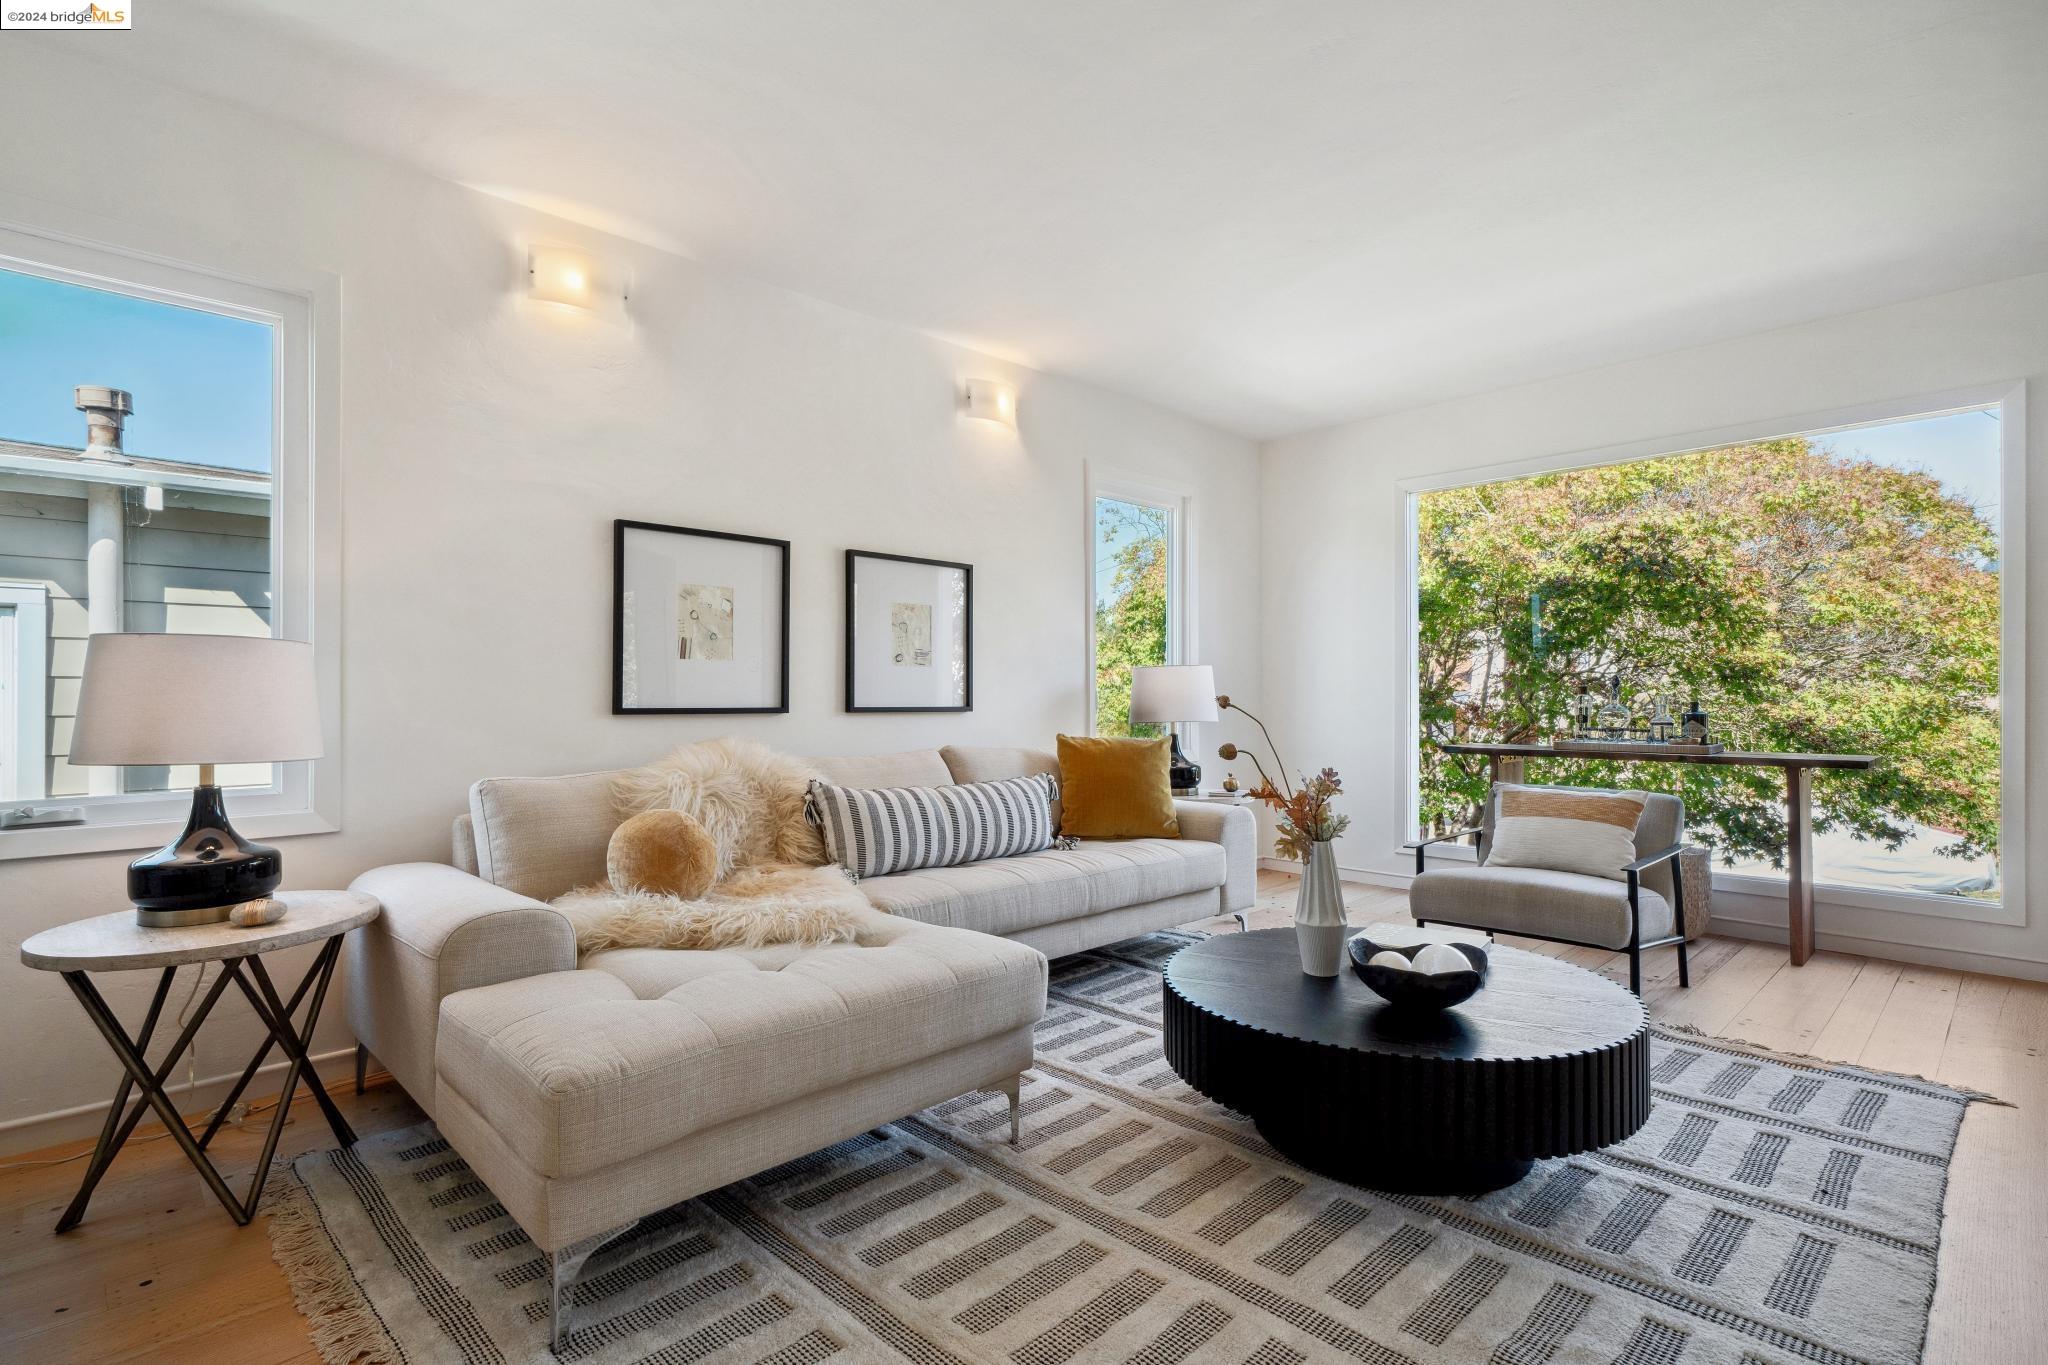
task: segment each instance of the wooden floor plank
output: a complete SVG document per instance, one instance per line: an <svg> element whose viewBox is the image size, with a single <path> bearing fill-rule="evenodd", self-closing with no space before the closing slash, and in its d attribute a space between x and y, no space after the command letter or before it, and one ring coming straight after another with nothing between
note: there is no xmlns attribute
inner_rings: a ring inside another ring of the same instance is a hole
<svg viewBox="0 0 2048 1365"><path fill-rule="evenodd" d="M1900 964L1871 959L1861 961L1855 978L1836 1010L1816 1038L1812 1052L1816 1057L1841 1062L1852 1062L1859 1058L1882 1017L1902 970Z"/></svg>
<svg viewBox="0 0 2048 1365"><path fill-rule="evenodd" d="M1811 1055L1820 1036L1858 976L1862 963L1858 958L1835 953L1818 953L1799 969L1779 971L1727 1026L1725 1036L1786 1052Z"/></svg>
<svg viewBox="0 0 2048 1365"><path fill-rule="evenodd" d="M1740 1013L1779 970L1790 970L1782 946L1752 943L1743 945L1727 962L1702 977L1695 977L1690 989L1667 988L1657 999L1652 1010L1662 1022L1693 1027L1717 1035Z"/></svg>
<svg viewBox="0 0 2048 1365"><path fill-rule="evenodd" d="M1956 971L1909 965L1902 970L1884 1011L1856 1060L1862 1065L1909 1075L1931 1077L1939 1069L1949 1029L1957 1004L1964 976Z"/></svg>
<svg viewBox="0 0 2048 1365"><path fill-rule="evenodd" d="M2044 1311L2036 1294L2014 1294L2012 1286L2048 1284L2048 1241L2036 1231L2048 1223L2048 1182L2041 1179L2048 1130L2048 985L1969 975L1963 980L1936 1079L1995 1095L2013 1107L1977 1105L1968 1113L1951 1170L1938 1271L1938 1287L1925 1358L1930 1362L1973 1362L2000 1359L1999 1344L2039 1343Z"/></svg>
<svg viewBox="0 0 2048 1365"><path fill-rule="evenodd" d="M117 1156L79 1227L59 1237L51 1231L83 1174L83 1162L19 1166L80 1151L81 1143L9 1158L0 1181L0 1360L47 1362L192 1359L211 1365L318 1360L260 1224L237 1229L171 1141L132 1142ZM383 1081L361 1098L347 1085L334 1092L338 1105L359 1134L417 1123L424 1116L399 1087ZM258 1155L268 1115L259 1113L240 1127L224 1128L212 1146L219 1164L237 1190ZM332 1146L333 1137L312 1098L301 1095L279 1140L280 1157Z"/></svg>

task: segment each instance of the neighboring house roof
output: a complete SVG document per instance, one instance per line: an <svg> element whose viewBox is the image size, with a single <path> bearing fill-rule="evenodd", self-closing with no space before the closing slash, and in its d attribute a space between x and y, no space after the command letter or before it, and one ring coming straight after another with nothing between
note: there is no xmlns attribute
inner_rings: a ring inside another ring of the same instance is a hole
<svg viewBox="0 0 2048 1365"><path fill-rule="evenodd" d="M217 466L145 457L123 452L117 459L88 454L85 449L0 439L0 470L130 486L156 486L269 499L272 479L266 474Z"/></svg>

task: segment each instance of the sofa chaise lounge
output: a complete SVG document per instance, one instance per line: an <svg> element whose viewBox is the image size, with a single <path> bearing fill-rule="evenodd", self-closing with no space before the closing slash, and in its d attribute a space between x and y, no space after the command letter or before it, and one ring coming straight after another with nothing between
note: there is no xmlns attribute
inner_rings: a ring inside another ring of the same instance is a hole
<svg viewBox="0 0 2048 1365"><path fill-rule="evenodd" d="M374 1053L550 1259L555 1342L566 1329L567 1287L584 1257L642 1216L957 1095L983 1089L1008 1093L1015 1140L1019 1075L1032 1063L1032 1027L1045 1011L1046 958L1250 905L1255 871L1255 824L1245 809L1179 802L1183 838L1096 842L983 863L870 878L859 884L875 908L851 944L714 950L616 949L579 956L569 921L546 903L574 887L604 880L606 843L618 822L610 772L479 781L454 832L454 864L401 864L368 871L353 884L381 901L385 913L349 940L348 1013L358 1044L358 1078ZM1055 770L1051 755L1023 749L952 749L812 761L825 777L847 787L941 785Z"/></svg>

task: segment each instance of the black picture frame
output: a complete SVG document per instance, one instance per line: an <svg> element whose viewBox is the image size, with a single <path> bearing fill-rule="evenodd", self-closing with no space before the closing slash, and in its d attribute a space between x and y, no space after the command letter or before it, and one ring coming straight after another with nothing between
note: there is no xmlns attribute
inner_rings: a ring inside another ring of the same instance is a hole
<svg viewBox="0 0 2048 1365"><path fill-rule="evenodd" d="M868 550L849 549L845 551L843 638L844 644L844 710L850 714L958 713L973 711L973 667L974 645L973 620L973 566L966 563ZM855 644L858 563L862 558L913 564L958 571L963 577L962 635L964 654L962 676L961 704L922 706L860 704L858 695Z"/></svg>
<svg viewBox="0 0 2048 1365"><path fill-rule="evenodd" d="M613 523L613 590L612 679L611 710L614 715L733 714L786 714L789 710L791 584L791 546L787 540L635 520L615 519ZM626 706L624 699L625 585L625 551L627 535L632 530L748 543L774 547L779 553L781 602L777 704L766 706Z"/></svg>

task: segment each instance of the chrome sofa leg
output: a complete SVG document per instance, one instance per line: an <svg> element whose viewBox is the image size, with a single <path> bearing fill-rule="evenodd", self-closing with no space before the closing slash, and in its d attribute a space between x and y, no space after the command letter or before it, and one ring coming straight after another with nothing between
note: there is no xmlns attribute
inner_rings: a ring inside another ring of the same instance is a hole
<svg viewBox="0 0 2048 1365"><path fill-rule="evenodd" d="M1005 1080L1001 1088L1007 1098L1010 1123L1010 1143L1013 1147L1019 1144L1021 1136L1021 1074Z"/></svg>
<svg viewBox="0 0 2048 1365"><path fill-rule="evenodd" d="M549 1252L550 1288L549 1306L550 1322L550 1349L559 1355L568 1334L572 1309L574 1284L584 1264L597 1251L611 1245L641 1225L639 1219L612 1229L595 1234Z"/></svg>
<svg viewBox="0 0 2048 1365"><path fill-rule="evenodd" d="M559 1355L567 1335L570 1313L569 1289L581 1262L572 1262L564 1249L550 1252L550 1349Z"/></svg>

